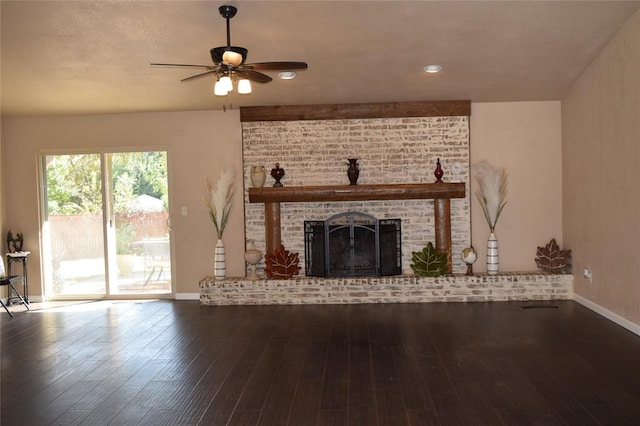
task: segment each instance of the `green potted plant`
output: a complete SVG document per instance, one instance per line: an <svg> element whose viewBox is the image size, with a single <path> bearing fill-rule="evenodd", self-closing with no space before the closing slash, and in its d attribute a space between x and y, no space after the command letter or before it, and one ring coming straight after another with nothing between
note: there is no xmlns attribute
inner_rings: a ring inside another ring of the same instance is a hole
<svg viewBox="0 0 640 426"><path fill-rule="evenodd" d="M116 227L116 251L117 257L116 261L120 274L125 275L130 275L133 271L138 258L138 254L135 246L132 244L136 238L135 229L131 223L123 222Z"/></svg>

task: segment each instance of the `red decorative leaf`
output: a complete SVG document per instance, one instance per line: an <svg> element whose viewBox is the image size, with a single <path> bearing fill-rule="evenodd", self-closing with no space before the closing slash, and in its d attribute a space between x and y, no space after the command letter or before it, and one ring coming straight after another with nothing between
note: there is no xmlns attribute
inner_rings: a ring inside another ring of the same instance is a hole
<svg viewBox="0 0 640 426"><path fill-rule="evenodd" d="M299 265L299 257L298 253L291 253L281 244L273 254L266 254L265 259L266 264L265 271L268 278L275 279L287 279L298 274L301 268Z"/></svg>

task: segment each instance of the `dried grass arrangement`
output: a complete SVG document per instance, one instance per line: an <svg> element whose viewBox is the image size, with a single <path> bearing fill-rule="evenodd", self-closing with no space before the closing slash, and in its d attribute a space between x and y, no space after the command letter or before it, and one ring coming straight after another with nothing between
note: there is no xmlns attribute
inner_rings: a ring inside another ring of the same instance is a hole
<svg viewBox="0 0 640 426"><path fill-rule="evenodd" d="M222 238L224 230L227 224L233 204L232 200L234 193L234 186L231 174L227 171L223 169L220 174L220 176L214 187L209 179L207 181L208 197L204 199L209 210L210 218L216 229L218 239Z"/></svg>
<svg viewBox="0 0 640 426"><path fill-rule="evenodd" d="M482 208L491 232L495 232L495 227L503 209L506 205L507 185L507 174L504 168L496 168L486 161L482 160L471 167L475 174L475 179L479 186L475 194Z"/></svg>

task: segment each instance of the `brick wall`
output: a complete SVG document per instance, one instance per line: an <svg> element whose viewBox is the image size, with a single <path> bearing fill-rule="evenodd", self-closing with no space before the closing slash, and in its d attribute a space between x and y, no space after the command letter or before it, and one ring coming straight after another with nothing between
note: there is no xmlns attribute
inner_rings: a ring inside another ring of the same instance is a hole
<svg viewBox="0 0 640 426"><path fill-rule="evenodd" d="M301 121L243 122L243 147L246 238L255 240L257 249L265 252L264 215L264 204L248 204L249 172L252 165L264 165L268 172L278 162L287 173L281 182L286 186L349 184L346 172L348 158L358 158L360 173L358 184L402 183L433 183L436 158L440 158L445 174L443 180L447 182L465 182L467 187L466 199L452 199L451 204L453 271L461 273L467 269L460 258L460 252L470 244L469 151L469 117L434 117ZM335 214L347 211L360 211L382 219L399 217L402 221L403 274L410 274L411 252L420 250L430 241L435 243L433 200L399 200L394 201L341 202L337 203L281 203L282 241L286 249L299 253L302 267L304 263L304 220L323 220ZM265 186L271 186L275 181L268 175Z"/></svg>

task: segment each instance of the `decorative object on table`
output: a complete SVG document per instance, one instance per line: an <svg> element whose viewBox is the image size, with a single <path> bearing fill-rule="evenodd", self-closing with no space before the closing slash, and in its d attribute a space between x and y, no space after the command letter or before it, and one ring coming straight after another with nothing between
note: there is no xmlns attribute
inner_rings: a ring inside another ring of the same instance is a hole
<svg viewBox="0 0 640 426"><path fill-rule="evenodd" d="M262 257L262 253L260 250L256 249L254 244L254 240L250 239L252 240L248 240L249 244L249 248L245 251L245 261L249 266L250 272L247 278L250 280L255 280L260 279L256 272L256 266L260 261Z"/></svg>
<svg viewBox="0 0 640 426"><path fill-rule="evenodd" d="M234 192L234 187L231 174L223 169L215 186L212 185L210 180L207 180L208 197L204 200L209 210L210 218L214 225L216 230L218 240L216 246L214 258L214 277L220 280L224 279L226 275L226 261L224 244L222 239L224 230L228 221L232 207L232 199Z"/></svg>
<svg viewBox="0 0 640 426"><path fill-rule="evenodd" d="M281 243L280 246L276 249L274 253L265 255L265 264L266 262L265 272L268 278L275 279L288 279L295 275L298 275L301 268L299 265L299 257L298 253L290 253Z"/></svg>
<svg viewBox="0 0 640 426"><path fill-rule="evenodd" d="M536 257L535 261L538 268L543 271L556 274L566 274L571 273L572 265L572 255L571 250L561 250L553 237L550 242L544 247L537 247Z"/></svg>
<svg viewBox="0 0 640 426"><path fill-rule="evenodd" d="M430 241L420 252L412 252L412 263L410 266L416 275L434 277L445 275L447 271L447 260L448 256L446 252L435 248Z"/></svg>
<svg viewBox="0 0 640 426"><path fill-rule="evenodd" d="M441 165L439 158L437 158L436 168L434 172L434 176L436 177L436 183L443 183L442 178L444 174Z"/></svg>
<svg viewBox="0 0 640 426"><path fill-rule="evenodd" d="M250 172L250 178L253 188L260 188L264 185L266 178L266 170L264 166L260 166L252 165Z"/></svg>
<svg viewBox="0 0 640 426"><path fill-rule="evenodd" d="M469 276L473 275L473 270L472 266L477 259L477 253L475 249L471 246L466 248L462 250L461 257L467 266L466 275Z"/></svg>
<svg viewBox="0 0 640 426"><path fill-rule="evenodd" d="M498 242L495 233L495 227L502 211L506 204L507 184L507 175L505 169L498 169L494 167L485 160L475 164L472 168L475 172L475 180L479 184L479 188L475 194L481 206L490 229L490 235L487 244L487 273L491 275L497 274L499 270L499 265Z"/></svg>
<svg viewBox="0 0 640 426"><path fill-rule="evenodd" d="M276 181L273 185L273 187L282 187L283 185L280 181L285 174L284 168L280 168L280 164L276 162L275 166L276 167L271 170L271 175L275 180Z"/></svg>
<svg viewBox="0 0 640 426"><path fill-rule="evenodd" d="M7 234L6 240L7 244L7 249L9 253L22 252L23 250L24 237L22 232L17 232L16 236L14 237L10 229Z"/></svg>
<svg viewBox="0 0 640 426"><path fill-rule="evenodd" d="M357 181L359 176L359 166L357 162L358 160L354 158L355 159L348 159L348 164L347 175L351 186L352 185L357 185Z"/></svg>

